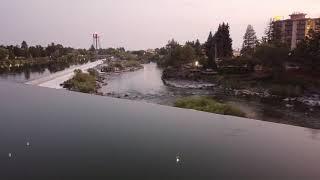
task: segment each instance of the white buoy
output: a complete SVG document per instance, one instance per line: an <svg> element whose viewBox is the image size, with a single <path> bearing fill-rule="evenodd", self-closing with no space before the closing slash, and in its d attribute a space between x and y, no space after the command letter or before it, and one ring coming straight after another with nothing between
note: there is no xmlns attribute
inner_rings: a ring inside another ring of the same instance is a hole
<svg viewBox="0 0 320 180"><path fill-rule="evenodd" d="M28 146L30 146L30 143L28 142L25 144Z"/></svg>
<svg viewBox="0 0 320 180"><path fill-rule="evenodd" d="M12 154L10 153L8 155L10 159L12 156Z"/></svg>

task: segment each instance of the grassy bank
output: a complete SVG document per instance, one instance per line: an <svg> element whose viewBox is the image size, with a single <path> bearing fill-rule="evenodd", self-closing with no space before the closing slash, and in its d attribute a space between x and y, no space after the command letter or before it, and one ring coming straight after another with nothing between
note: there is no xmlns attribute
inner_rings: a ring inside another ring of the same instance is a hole
<svg viewBox="0 0 320 180"><path fill-rule="evenodd" d="M96 80L97 80L96 73L93 69L89 70L88 69L89 73L85 73L80 70L75 70L75 75L69 80L63 83L63 87L69 90L74 91L85 93L96 93L98 88L98 84Z"/></svg>
<svg viewBox="0 0 320 180"><path fill-rule="evenodd" d="M238 109L232 106L218 102L213 99L209 97L186 97L188 98L183 98L176 101L174 105L176 107L188 109L192 109L200 111L208 112L213 113L225 115L229 115L241 117L246 117L245 113Z"/></svg>

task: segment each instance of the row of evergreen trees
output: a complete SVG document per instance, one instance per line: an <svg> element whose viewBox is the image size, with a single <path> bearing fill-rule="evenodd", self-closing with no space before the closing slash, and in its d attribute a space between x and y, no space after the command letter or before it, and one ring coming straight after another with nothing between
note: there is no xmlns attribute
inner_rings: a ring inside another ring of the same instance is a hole
<svg viewBox="0 0 320 180"><path fill-rule="evenodd" d="M273 20L270 20L265 30L265 35L259 40L256 35L256 33L252 25L249 24L247 27L246 31L243 38L243 43L241 51L241 55L252 55L257 47L260 45L271 44L275 44L283 46L289 46L281 42L281 33L279 28L275 27Z"/></svg>
<svg viewBox="0 0 320 180"><path fill-rule="evenodd" d="M230 27L228 23L223 23L219 25L217 31L213 34L211 31L207 40L204 44L201 44L199 40L186 42L185 45L181 45L174 40L169 41L166 47L157 50L158 54L162 55L164 57L159 60L159 64L165 66L178 66L184 64L193 62L198 61L207 68L217 69L216 60L218 59L231 58L233 54L232 44L232 40L230 36Z"/></svg>

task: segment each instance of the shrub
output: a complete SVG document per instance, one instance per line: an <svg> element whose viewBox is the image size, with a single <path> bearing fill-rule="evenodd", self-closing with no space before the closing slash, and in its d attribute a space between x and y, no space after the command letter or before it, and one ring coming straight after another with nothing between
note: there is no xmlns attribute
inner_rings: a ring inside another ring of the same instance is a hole
<svg viewBox="0 0 320 180"><path fill-rule="evenodd" d="M73 91L81 92L86 93L95 93L97 90L97 86L96 77L91 75L87 73L84 73L80 70L75 70L75 74L72 79L69 80L63 83L62 86L67 89Z"/></svg>
<svg viewBox="0 0 320 180"><path fill-rule="evenodd" d="M186 97L188 98L183 98L176 101L174 105L176 107L188 109L192 109L200 111L208 112L213 113L225 115L229 115L241 117L246 117L245 113L238 109L232 106L226 104L220 103L209 97Z"/></svg>
<svg viewBox="0 0 320 180"><path fill-rule="evenodd" d="M0 60L6 59L9 54L9 51L7 49L3 48L0 47Z"/></svg>
<svg viewBox="0 0 320 180"><path fill-rule="evenodd" d="M99 73L96 69L92 68L90 68L89 70L88 68L88 73L92 76L96 77L100 74Z"/></svg>

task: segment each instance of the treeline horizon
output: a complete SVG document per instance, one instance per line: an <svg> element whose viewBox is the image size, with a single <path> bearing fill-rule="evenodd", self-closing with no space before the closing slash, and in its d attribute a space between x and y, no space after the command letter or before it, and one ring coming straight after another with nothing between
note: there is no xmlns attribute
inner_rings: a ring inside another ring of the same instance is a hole
<svg viewBox="0 0 320 180"><path fill-rule="evenodd" d="M192 41L188 41L184 44L180 45L175 39L170 40L166 46L157 50L163 58L158 59L161 66L177 66L188 63L192 63L198 61L206 68L218 69L216 60L219 60L221 64L238 65L249 65L251 72L256 64L272 70L274 74L278 74L282 72L284 63L294 63L298 64L302 67L311 72L320 73L320 32L311 30L309 32L305 39L297 44L297 48L293 49L290 49L290 45L283 42L281 38L281 30L277 28L271 19L265 30L265 34L259 39L257 37L253 25L248 25L245 33L243 37L243 43L240 54L239 56L233 56L232 39L230 35L230 27L228 23L222 23L214 33L210 31L206 42L202 43L198 40Z"/></svg>

